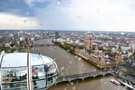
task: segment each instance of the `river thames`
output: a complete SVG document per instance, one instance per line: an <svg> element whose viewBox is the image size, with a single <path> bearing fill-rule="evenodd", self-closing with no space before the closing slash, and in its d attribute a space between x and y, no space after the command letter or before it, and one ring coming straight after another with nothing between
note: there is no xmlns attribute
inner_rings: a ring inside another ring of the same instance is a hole
<svg viewBox="0 0 135 90"><path fill-rule="evenodd" d="M33 53L37 53L37 51L35 50L39 49L40 53L46 56L48 56L55 60L58 65L60 73L59 72L59 76L63 76L77 74L88 72L92 72L100 70L95 66L79 57L71 54L67 51L63 49L58 46L46 46L44 47L35 47L31 49L32 54ZM76 81L69 83L64 83L56 85L53 86L48 89L49 90L128 90L126 89L125 88L121 86L117 86L111 83L110 80L110 79L115 77L111 76L103 76L105 77L100 77L93 79L87 79L83 81L79 80L81 81ZM41 44L52 44L51 39L41 39L37 41L34 43Z"/></svg>

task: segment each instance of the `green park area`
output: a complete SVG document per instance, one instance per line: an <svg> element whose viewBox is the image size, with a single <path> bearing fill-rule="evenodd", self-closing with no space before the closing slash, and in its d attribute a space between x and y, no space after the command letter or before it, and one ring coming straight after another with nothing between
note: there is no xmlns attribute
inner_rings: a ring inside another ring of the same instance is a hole
<svg viewBox="0 0 135 90"><path fill-rule="evenodd" d="M62 44L63 43L53 41L53 43L54 43L59 46L73 54L75 54L75 48L83 49L85 47L83 46L77 45L66 43L66 42Z"/></svg>
<svg viewBox="0 0 135 90"><path fill-rule="evenodd" d="M12 49L8 47L0 47L0 52L3 51L5 51L7 53L12 53L18 49L12 48L14 49Z"/></svg>

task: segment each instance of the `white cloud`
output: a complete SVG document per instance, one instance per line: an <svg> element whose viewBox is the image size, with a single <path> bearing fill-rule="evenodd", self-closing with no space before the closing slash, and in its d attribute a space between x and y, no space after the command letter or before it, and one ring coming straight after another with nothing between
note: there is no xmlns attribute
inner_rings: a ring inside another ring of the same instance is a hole
<svg viewBox="0 0 135 90"><path fill-rule="evenodd" d="M113 30L122 31L124 30L131 31L135 30L135 25L134 27L135 19L135 1L133 0L26 0L27 4L31 7L34 7L33 10L36 15L36 16L32 18L26 17L21 17L13 15L9 15L5 14L4 15L0 14L0 27L7 28L39 28L50 29L69 30ZM35 7L34 4L34 3L39 2L44 2L46 1L51 3L47 4L44 8ZM42 24L42 27L40 27L39 22ZM27 22L25 24L25 18ZM10 21L11 23L8 22Z"/></svg>
<svg viewBox="0 0 135 90"><path fill-rule="evenodd" d="M54 4L54 3L50 5L49 4L47 8L36 9L37 15L37 17L41 23L45 24L47 27L48 28L55 29L59 29L64 30L62 29L71 30L78 30L76 29L83 30L117 30L121 31L125 30L132 31L135 29L135 26L133 25L135 22L135 17L134 8L135 2L132 0L69 0L71 1L65 4L61 3L60 5ZM62 0L61 1L62 3Z"/></svg>
<svg viewBox="0 0 135 90"><path fill-rule="evenodd" d="M135 28L133 24L134 22L135 24L135 15L131 9L132 0L100 0L72 0L71 4L68 6L70 7L69 10L72 14L68 17L76 17L78 16L83 18L83 20L81 22L85 22L84 27L88 29L101 30L129 30L130 29L134 30ZM80 25L84 25L81 23L80 23Z"/></svg>
<svg viewBox="0 0 135 90"><path fill-rule="evenodd" d="M36 19L31 17L32 18L28 17L22 17L14 15L4 13L0 13L0 29L33 29L40 28L40 26L37 20Z"/></svg>

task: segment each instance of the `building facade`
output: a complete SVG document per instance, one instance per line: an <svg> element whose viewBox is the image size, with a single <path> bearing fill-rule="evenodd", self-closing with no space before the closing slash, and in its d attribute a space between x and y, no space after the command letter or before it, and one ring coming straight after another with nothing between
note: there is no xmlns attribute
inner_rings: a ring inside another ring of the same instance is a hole
<svg viewBox="0 0 135 90"><path fill-rule="evenodd" d="M120 50L118 50L118 51L114 58L112 58L107 55L106 56L104 52L100 53L99 52L98 45L96 44L93 48L93 44L92 39L89 39L87 42L86 48L86 52L85 50L81 50L76 48L75 50L75 54L76 54L84 58L89 61L95 65L100 68L114 67L118 67L122 61L122 56ZM92 49L95 48L94 50Z"/></svg>

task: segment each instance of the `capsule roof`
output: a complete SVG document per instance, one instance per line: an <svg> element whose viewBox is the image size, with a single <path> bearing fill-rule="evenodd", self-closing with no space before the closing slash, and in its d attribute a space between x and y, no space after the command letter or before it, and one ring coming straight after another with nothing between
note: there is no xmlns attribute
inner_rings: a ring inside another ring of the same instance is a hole
<svg viewBox="0 0 135 90"><path fill-rule="evenodd" d="M49 57L37 54L32 54L31 52L28 56L28 53L9 53L11 54L7 54L3 55L1 59L2 59L2 65L0 66L5 67L20 67L27 66L27 59L30 59L31 63L31 65L38 65L45 64L53 62L53 59L49 58Z"/></svg>

